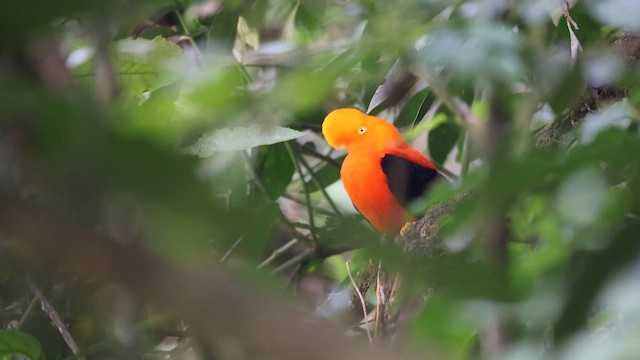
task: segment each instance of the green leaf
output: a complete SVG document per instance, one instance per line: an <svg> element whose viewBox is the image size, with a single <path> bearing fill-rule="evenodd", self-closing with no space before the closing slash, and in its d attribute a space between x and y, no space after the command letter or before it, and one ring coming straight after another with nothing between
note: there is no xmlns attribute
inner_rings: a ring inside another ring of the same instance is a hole
<svg viewBox="0 0 640 360"><path fill-rule="evenodd" d="M276 199L282 194L290 182L294 172L295 168L286 146L283 142L266 147L263 147L259 150L255 167L257 174L262 181L271 198Z"/></svg>
<svg viewBox="0 0 640 360"><path fill-rule="evenodd" d="M187 59L180 47L162 37L157 37L152 40L142 39L125 39L114 42L111 49L112 55L116 60L114 68L118 82L125 97L131 97L144 100L143 93L151 92L175 82L183 77L188 67ZM96 78L95 60L93 59L74 69L74 73L77 77L92 80Z"/></svg>
<svg viewBox="0 0 640 360"><path fill-rule="evenodd" d="M250 107L254 100L245 89L246 82L240 67L236 66L222 66L214 69L191 73L185 80L185 85L177 101L176 120L196 125L198 124L211 126L212 123L222 122L233 116L233 120L237 120L238 114Z"/></svg>
<svg viewBox="0 0 640 360"><path fill-rule="evenodd" d="M300 5L300 2L296 2L293 7L293 8L288 15L282 31L282 36L284 40L289 41L294 41L296 32L296 20L298 9Z"/></svg>
<svg viewBox="0 0 640 360"><path fill-rule="evenodd" d="M117 128L125 133L135 134L160 141L172 145L181 137L190 135L197 126L187 121L174 121L174 115L176 111L176 100L182 87L182 82L178 81L173 84L169 85L150 93L148 98L143 104L130 103L123 106L123 121L116 122Z"/></svg>
<svg viewBox="0 0 640 360"><path fill-rule="evenodd" d="M240 16L238 20L236 35L237 36L236 41L235 49L243 53L244 53L247 47L248 47L254 50L260 46L259 33L257 29L253 28L249 25L244 17Z"/></svg>
<svg viewBox="0 0 640 360"><path fill-rule="evenodd" d="M410 125L415 126L424 116L429 108L429 105L432 104L435 98L428 87L416 93L407 103L403 108L394 123L394 125L398 127Z"/></svg>
<svg viewBox="0 0 640 360"><path fill-rule="evenodd" d="M460 135L460 129L456 124L451 121L447 121L442 123L429 132L428 138L429 146L429 150L432 160L441 164L445 161L448 154L456 144Z"/></svg>
<svg viewBox="0 0 640 360"><path fill-rule="evenodd" d="M452 299L440 294L436 294L431 296L422 312L412 321L411 336L414 342L438 349L457 359L467 358L473 346L477 331L475 328L474 317L469 315L469 311Z"/></svg>
<svg viewBox="0 0 640 360"><path fill-rule="evenodd" d="M191 154L198 155L203 157L210 156L219 151L230 151L245 150L257 146L273 144L294 139L303 135L305 133L285 127L273 127L269 128L256 124L245 127L238 127L221 129L209 134L203 135L194 145L187 147L186 152Z"/></svg>
<svg viewBox="0 0 640 360"><path fill-rule="evenodd" d="M115 44L117 53L117 72L122 85L130 94L139 94L145 91L153 91L176 81L182 77L187 68L186 59L180 47L162 37L157 37L152 40L140 39L122 39Z"/></svg>
<svg viewBox="0 0 640 360"><path fill-rule="evenodd" d="M30 334L16 330L0 330L0 357L8 357L16 355L21 355L27 357L32 360L34 360L42 358L42 348L40 342Z"/></svg>

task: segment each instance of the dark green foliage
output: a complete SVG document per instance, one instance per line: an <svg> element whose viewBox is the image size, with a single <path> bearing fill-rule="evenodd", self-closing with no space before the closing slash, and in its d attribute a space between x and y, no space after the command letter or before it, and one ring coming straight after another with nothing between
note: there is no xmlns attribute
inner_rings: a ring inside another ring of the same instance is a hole
<svg viewBox="0 0 640 360"><path fill-rule="evenodd" d="M42 358L42 350L38 340L27 333L15 330L2 330L0 333L0 356L9 357L19 355L24 356L32 360L37 360Z"/></svg>
<svg viewBox="0 0 640 360"><path fill-rule="evenodd" d="M429 153L431 156L432 160L439 164L443 164L447 156L458 141L461 133L458 125L449 121L445 121L433 129L429 133Z"/></svg>

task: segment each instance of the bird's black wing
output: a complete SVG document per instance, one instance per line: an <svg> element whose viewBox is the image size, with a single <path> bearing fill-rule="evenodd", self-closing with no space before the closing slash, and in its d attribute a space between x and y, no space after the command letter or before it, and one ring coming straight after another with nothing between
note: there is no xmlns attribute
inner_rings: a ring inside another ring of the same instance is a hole
<svg viewBox="0 0 640 360"><path fill-rule="evenodd" d="M423 196L434 182L439 179L445 178L436 170L422 166L407 159L400 156L390 154L386 154L381 161L382 170L387 177L389 187L392 193L398 201L403 207L415 200Z"/></svg>

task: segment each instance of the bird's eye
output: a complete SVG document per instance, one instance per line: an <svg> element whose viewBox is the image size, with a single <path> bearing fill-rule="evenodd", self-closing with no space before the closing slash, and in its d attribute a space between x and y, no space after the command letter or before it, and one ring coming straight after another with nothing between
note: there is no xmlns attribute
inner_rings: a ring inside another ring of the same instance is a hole
<svg viewBox="0 0 640 360"><path fill-rule="evenodd" d="M363 134L367 131L367 128L364 126L360 126L358 129L358 133L362 135Z"/></svg>

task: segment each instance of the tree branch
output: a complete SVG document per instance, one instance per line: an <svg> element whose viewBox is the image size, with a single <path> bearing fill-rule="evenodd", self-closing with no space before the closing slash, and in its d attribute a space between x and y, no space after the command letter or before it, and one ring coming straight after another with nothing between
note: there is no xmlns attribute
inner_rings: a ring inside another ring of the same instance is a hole
<svg viewBox="0 0 640 360"><path fill-rule="evenodd" d="M80 349L70 332L67 326L58 312L51 304L30 277L27 276L26 280L27 284L38 300L41 304L42 309L48 316L62 336L65 342L78 360L86 360L86 358L80 355Z"/></svg>

